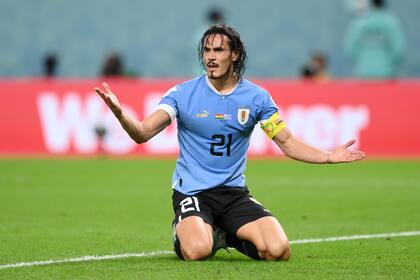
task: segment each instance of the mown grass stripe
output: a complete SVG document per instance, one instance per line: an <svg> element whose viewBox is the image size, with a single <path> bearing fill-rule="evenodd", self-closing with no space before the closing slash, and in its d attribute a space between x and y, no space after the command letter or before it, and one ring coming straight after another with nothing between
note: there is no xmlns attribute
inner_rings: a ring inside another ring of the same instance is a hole
<svg viewBox="0 0 420 280"><path fill-rule="evenodd" d="M63 259L59 260L34 261L30 262L24 262L0 265L0 269L13 268L24 267L49 265L67 263L87 262L92 261L97 261L128 258L135 257L148 257L166 255L174 254L173 251L151 251L153 252L133 253L127 253L114 255L94 256L87 256ZM318 243L329 242L344 241L366 239L399 237L418 236L420 235L420 231L409 231L407 232L401 232L385 233L375 234L353 235L349 236L329 237L325 238L309 239L296 240L289 242L292 244L299 244Z"/></svg>

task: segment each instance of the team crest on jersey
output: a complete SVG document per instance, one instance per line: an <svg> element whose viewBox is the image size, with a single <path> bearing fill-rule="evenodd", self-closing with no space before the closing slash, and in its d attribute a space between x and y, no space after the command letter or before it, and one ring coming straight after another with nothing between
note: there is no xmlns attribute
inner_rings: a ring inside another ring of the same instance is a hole
<svg viewBox="0 0 420 280"><path fill-rule="evenodd" d="M238 122L242 125L243 125L248 122L249 116L249 109L247 108L239 108L238 111Z"/></svg>

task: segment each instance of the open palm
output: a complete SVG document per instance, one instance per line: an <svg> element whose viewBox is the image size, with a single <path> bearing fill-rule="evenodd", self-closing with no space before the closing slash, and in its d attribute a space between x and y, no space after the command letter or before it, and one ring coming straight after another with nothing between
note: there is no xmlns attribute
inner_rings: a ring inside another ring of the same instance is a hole
<svg viewBox="0 0 420 280"><path fill-rule="evenodd" d="M102 83L102 84L105 90L105 91L97 87L94 88L95 90L104 101L114 114L117 117L121 115L122 111L121 106L116 96L111 90L107 83Z"/></svg>
<svg viewBox="0 0 420 280"><path fill-rule="evenodd" d="M350 162L354 161L361 160L365 157L365 153L361 151L355 151L348 149L349 147L355 143L355 140L351 140L334 150L329 156L328 161L331 163Z"/></svg>

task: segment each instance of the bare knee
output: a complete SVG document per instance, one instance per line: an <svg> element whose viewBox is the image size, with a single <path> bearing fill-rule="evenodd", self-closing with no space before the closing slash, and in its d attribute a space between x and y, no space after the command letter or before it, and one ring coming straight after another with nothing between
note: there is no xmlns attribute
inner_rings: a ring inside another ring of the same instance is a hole
<svg viewBox="0 0 420 280"><path fill-rule="evenodd" d="M289 240L279 240L279 241L275 243L268 246L268 252L273 260L277 260L286 261L290 258L290 245Z"/></svg>
<svg viewBox="0 0 420 280"><path fill-rule="evenodd" d="M176 227L176 233L178 237L180 244L181 251L182 255L185 260L200 260L206 258L211 254L213 242L212 235L212 230L211 226L205 223L201 217L194 216L190 216L180 221Z"/></svg>
<svg viewBox="0 0 420 280"><path fill-rule="evenodd" d="M271 244L267 244L266 257L265 259L270 260L278 260L287 261L290 257L291 255L290 244L288 240L278 240L280 241L269 243Z"/></svg>
<svg viewBox="0 0 420 280"><path fill-rule="evenodd" d="M277 251L273 253L275 258L278 260L287 261L290 259L291 255L291 251L290 244L288 240L286 240L275 250Z"/></svg>
<svg viewBox="0 0 420 280"><path fill-rule="evenodd" d="M206 258L211 255L212 250L212 246L213 245L208 242L200 241L196 241L194 242L190 242L186 244L185 245L181 244L181 250L185 260L190 260L192 261L197 260L201 260Z"/></svg>

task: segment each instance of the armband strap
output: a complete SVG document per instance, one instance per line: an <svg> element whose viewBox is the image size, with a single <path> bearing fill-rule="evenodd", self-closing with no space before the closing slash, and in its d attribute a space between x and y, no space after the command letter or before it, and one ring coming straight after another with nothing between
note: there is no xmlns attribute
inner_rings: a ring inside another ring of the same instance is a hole
<svg viewBox="0 0 420 280"><path fill-rule="evenodd" d="M270 140L274 138L282 129L286 127L286 123L281 119L279 114L276 112L267 120L262 121L260 122L260 126L261 128L270 139Z"/></svg>

